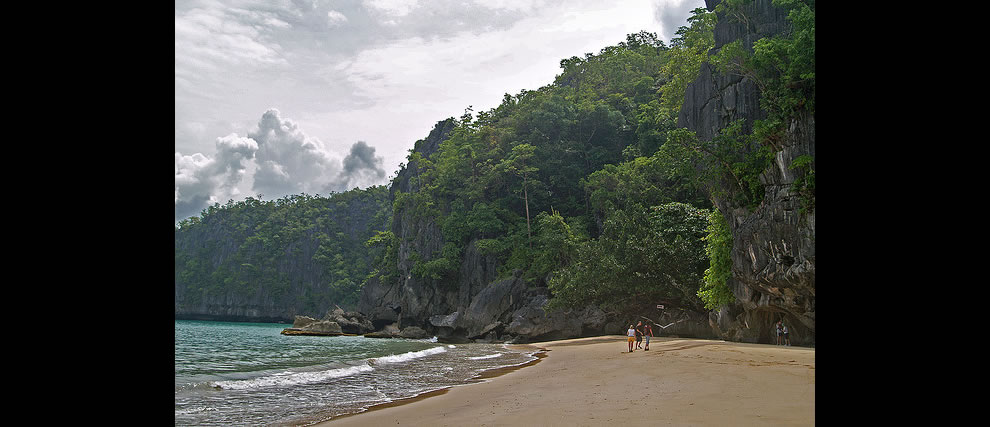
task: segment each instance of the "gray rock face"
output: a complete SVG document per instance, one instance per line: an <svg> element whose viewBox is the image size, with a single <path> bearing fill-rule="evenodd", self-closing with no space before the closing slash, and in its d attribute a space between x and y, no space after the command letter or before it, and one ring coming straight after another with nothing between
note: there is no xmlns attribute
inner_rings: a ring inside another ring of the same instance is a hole
<svg viewBox="0 0 990 427"><path fill-rule="evenodd" d="M304 328L317 322L319 320L306 316L300 316L296 315L292 327L298 329Z"/></svg>
<svg viewBox="0 0 990 427"><path fill-rule="evenodd" d="M782 319L789 327L791 342L800 345L815 345L815 212L800 212L800 199L791 190L791 186L798 177L789 167L795 158L804 155L815 156L815 115L803 114L791 122L771 167L759 177L765 188L765 198L755 211L731 206L729 197L715 200L715 204L726 218L733 235L733 277L729 283L738 303L710 313L709 325L723 339L751 342L773 342L772 329L775 322ZM718 74L713 68L704 65L698 79L689 85L677 125L691 129L701 140L711 140L721 128L738 119L747 119L747 127L755 120L766 118L766 113L759 107L760 92L755 83L743 77ZM711 55L728 42L741 39L747 47L760 38L782 33L789 28L786 12L773 6L770 0L756 0L742 8L746 21L721 18L715 28L715 45ZM708 0L708 9L713 10L718 0Z"/></svg>
<svg viewBox="0 0 990 427"><path fill-rule="evenodd" d="M436 327L446 327L451 328L455 327L457 321L459 317L459 312L455 312L448 315L436 315L430 317L430 324Z"/></svg>
<svg viewBox="0 0 990 427"><path fill-rule="evenodd" d="M420 339L429 338L430 336L424 329L414 326L410 326L403 329L398 335L403 338L416 339Z"/></svg>
<svg viewBox="0 0 990 427"><path fill-rule="evenodd" d="M308 335L331 336L336 336L345 334L338 323L327 320L319 320L306 316L296 316L292 328L286 328L280 334L287 335Z"/></svg>
<svg viewBox="0 0 990 427"><path fill-rule="evenodd" d="M687 87L684 101L679 114L677 126L687 128L695 132L699 139L709 141L717 135L718 131L737 119L747 119L750 125L754 119L765 119L767 114L760 108L760 93L756 84L749 79L736 75L719 74L708 62L701 65L699 77ZM789 29L785 11L772 5L772 0L755 0L751 3L742 7L742 14L747 18L744 22L729 17L719 16L719 20L714 29L714 46L709 55L714 55L726 44L739 40L750 50L753 43L761 38L779 34ZM706 0L707 9L712 12L720 0Z"/></svg>
<svg viewBox="0 0 990 427"><path fill-rule="evenodd" d="M503 318L505 313L511 312L515 302L521 304L521 299L526 289L524 281L517 277L491 283L472 298L470 304L457 319L457 326L465 329L467 338L475 339L483 337L494 331L498 331L504 328L505 323Z"/></svg>
<svg viewBox="0 0 990 427"><path fill-rule="evenodd" d="M457 279L443 283L418 277L411 272L416 259L427 262L442 248L444 241L440 228L431 218L425 218L407 210L394 211L391 229L398 241L397 255L399 279L389 283L371 281L364 286L358 308L365 313L375 326L382 327L394 321L401 328L414 326L447 339L466 339L466 334L477 334L489 324L477 325L482 319L494 317L491 312L505 308L504 304L497 307L486 307L493 297L481 302L473 302L474 297L496 279L495 260L480 253L472 242L466 247ZM451 119L439 122L424 140L417 142L415 150L426 159L430 158L442 142L447 139L455 124ZM413 192L418 191L415 161L411 163L396 176L392 191ZM522 302L509 296L505 304L517 304ZM496 286L505 296L507 291L500 286Z"/></svg>
<svg viewBox="0 0 990 427"><path fill-rule="evenodd" d="M731 315L735 322L720 322L720 330L734 340L757 342L772 342L772 329L775 322L781 319L789 326L791 342L800 345L815 345L815 212L801 213L799 198L790 189L794 174L785 166L802 153L814 156L814 117L806 117L793 123L783 151L779 152L773 167L761 176L766 192L763 203L754 211L730 208L724 203L719 203L720 209L729 213L729 222L733 235L733 277L730 284L741 310L719 311L718 316Z"/></svg>
<svg viewBox="0 0 990 427"><path fill-rule="evenodd" d="M400 337L401 332L397 326L398 325L394 324L385 325L381 330L365 334L364 336L368 338L395 338Z"/></svg>
<svg viewBox="0 0 990 427"><path fill-rule="evenodd" d="M366 318L363 314L354 311L346 312L342 309L338 307L328 312L322 320L332 321L338 324L344 333L359 335L374 331L375 329L371 321Z"/></svg>

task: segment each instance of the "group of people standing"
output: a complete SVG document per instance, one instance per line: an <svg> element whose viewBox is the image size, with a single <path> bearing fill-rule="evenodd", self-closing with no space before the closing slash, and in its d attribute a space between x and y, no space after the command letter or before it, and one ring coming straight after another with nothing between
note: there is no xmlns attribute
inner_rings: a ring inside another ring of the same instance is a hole
<svg viewBox="0 0 990 427"><path fill-rule="evenodd" d="M650 323L644 325L642 321L639 321L635 328L630 324L627 332L629 353L634 351L634 341L635 343L635 349L642 349L646 351L649 351L650 338L654 336ZM645 348L641 346L645 340Z"/></svg>
<svg viewBox="0 0 990 427"><path fill-rule="evenodd" d="M642 349L649 352L650 338L654 336L652 328L649 323L645 324L640 320L634 327L631 323L627 331L628 351L632 352L636 349ZM776 345L790 346L789 331L786 325L781 320L775 323L776 341Z"/></svg>

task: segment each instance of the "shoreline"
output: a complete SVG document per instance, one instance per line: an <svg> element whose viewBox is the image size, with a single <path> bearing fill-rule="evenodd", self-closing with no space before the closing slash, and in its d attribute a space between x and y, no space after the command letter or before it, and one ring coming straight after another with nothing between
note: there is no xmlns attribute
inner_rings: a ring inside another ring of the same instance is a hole
<svg viewBox="0 0 990 427"><path fill-rule="evenodd" d="M533 360L515 365L492 369L484 371L464 384L446 387L439 389L421 393L414 396L398 399L388 402L373 405L359 412L344 414L313 424L315 426L322 426L326 423L383 409L414 403L431 397L443 395L456 387L467 386L483 382L489 379L497 377L539 363L542 359L546 357L546 350L538 347L533 355L537 358ZM528 347L527 343L522 345L511 345L514 347Z"/></svg>
<svg viewBox="0 0 990 427"><path fill-rule="evenodd" d="M467 384L437 390L371 407L361 412L339 416L314 424L320 427L395 425L599 425L606 422L634 425L813 425L815 417L815 349L697 339L653 337L650 351L637 350L628 354L625 336L613 335L514 345L535 350L535 360L518 365L486 371Z"/></svg>

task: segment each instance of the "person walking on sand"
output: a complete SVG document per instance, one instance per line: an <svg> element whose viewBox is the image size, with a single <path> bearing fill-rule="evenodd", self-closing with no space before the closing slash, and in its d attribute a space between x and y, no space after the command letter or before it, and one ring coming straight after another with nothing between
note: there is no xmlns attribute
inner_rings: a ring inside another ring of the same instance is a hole
<svg viewBox="0 0 990 427"><path fill-rule="evenodd" d="M635 338L635 331L632 324L630 324L628 329L627 332L628 350L629 352L633 352L633 345Z"/></svg>
<svg viewBox="0 0 990 427"><path fill-rule="evenodd" d="M644 331L643 335L644 341L644 351L649 351L650 339L653 335L652 329L650 323L648 323L643 326Z"/></svg>
<svg viewBox="0 0 990 427"><path fill-rule="evenodd" d="M782 324L782 331L784 343L785 346L790 346L789 335L788 329L785 324Z"/></svg>
<svg viewBox="0 0 990 427"><path fill-rule="evenodd" d="M642 321L639 321L636 326L635 331L635 332L636 349L642 349L641 345L642 343L643 338Z"/></svg>

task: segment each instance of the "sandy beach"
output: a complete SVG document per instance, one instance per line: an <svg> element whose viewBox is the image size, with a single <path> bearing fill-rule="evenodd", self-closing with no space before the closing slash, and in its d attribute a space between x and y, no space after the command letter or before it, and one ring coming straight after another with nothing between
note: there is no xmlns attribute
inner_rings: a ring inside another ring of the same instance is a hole
<svg viewBox="0 0 990 427"><path fill-rule="evenodd" d="M584 426L623 425L733 426L782 425L807 426L815 424L815 349L694 339L654 337L649 351L637 350L629 354L625 336L607 336L527 344L545 351L540 359L528 366L494 373L483 382L455 387L404 401L380 406L363 413L337 418L318 424L323 427L405 425L432 426Z"/></svg>

